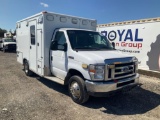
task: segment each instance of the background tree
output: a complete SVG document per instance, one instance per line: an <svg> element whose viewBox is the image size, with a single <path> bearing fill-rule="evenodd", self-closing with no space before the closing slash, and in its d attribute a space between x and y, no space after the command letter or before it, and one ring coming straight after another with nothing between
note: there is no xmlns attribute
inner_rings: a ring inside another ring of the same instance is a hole
<svg viewBox="0 0 160 120"><path fill-rule="evenodd" d="M6 31L8 30L2 29L0 27L0 38L3 37L4 37L4 33L8 32Z"/></svg>

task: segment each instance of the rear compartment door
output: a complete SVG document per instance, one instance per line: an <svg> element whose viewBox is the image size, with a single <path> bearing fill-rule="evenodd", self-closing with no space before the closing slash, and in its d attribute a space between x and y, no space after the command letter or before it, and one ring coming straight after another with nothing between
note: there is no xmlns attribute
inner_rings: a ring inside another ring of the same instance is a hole
<svg viewBox="0 0 160 120"><path fill-rule="evenodd" d="M30 41L29 56L29 65L31 70L35 72L37 71L37 66L36 68L37 64L37 62L36 64L37 60L36 56L37 58L36 52L37 54L36 46L37 42L36 31L36 20L31 21L29 22L30 32Z"/></svg>
<svg viewBox="0 0 160 120"><path fill-rule="evenodd" d="M43 61L42 52L42 29L37 29L37 71L41 76L42 72L42 59Z"/></svg>

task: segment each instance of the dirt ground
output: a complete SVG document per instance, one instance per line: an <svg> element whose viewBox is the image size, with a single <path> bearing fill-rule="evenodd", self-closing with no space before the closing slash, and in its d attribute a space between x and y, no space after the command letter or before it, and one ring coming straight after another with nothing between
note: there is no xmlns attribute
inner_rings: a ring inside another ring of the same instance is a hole
<svg viewBox="0 0 160 120"><path fill-rule="evenodd" d="M123 94L119 94L115 96L97 98L92 96L87 103L83 105L78 105L72 101L68 94L67 88L63 86L46 79L37 76L31 77L26 76L23 70L23 66L16 61L16 53L4 53L0 51L0 120L148 120L152 119L153 120L160 119L160 79L143 75L140 76L140 83L143 85L140 87L138 87L127 93Z"/></svg>

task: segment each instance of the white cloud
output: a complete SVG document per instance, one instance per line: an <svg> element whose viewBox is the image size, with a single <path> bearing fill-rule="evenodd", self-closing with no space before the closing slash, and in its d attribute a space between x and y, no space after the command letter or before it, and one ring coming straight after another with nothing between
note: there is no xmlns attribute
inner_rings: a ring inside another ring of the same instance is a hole
<svg viewBox="0 0 160 120"><path fill-rule="evenodd" d="M42 3L41 1L40 5L42 5L44 7L49 7L49 5L45 3Z"/></svg>

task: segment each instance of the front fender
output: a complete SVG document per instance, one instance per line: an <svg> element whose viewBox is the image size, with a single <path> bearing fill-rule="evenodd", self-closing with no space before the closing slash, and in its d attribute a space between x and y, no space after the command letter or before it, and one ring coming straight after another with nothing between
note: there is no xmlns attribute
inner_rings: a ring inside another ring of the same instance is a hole
<svg viewBox="0 0 160 120"><path fill-rule="evenodd" d="M78 61L70 60L72 61L69 61L68 65L68 69L74 69L78 71L82 74L84 78L90 80L91 79L89 74L88 69L86 69L82 68L82 64L84 64Z"/></svg>

